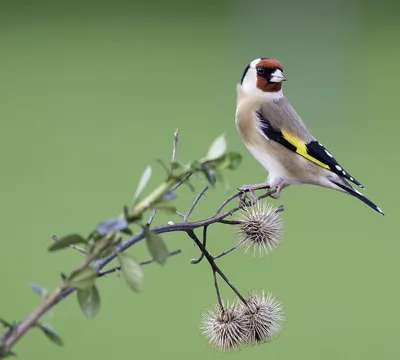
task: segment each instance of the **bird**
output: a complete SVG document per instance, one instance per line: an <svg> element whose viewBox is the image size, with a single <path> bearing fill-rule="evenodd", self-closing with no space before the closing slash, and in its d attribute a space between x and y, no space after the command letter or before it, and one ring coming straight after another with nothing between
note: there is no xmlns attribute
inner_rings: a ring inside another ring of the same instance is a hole
<svg viewBox="0 0 400 360"><path fill-rule="evenodd" d="M324 147L310 132L301 118L284 95L283 90L283 82L287 80L283 72L283 66L278 60L270 58L257 58L247 65L237 86L237 100L235 118L236 126L242 140L249 151L253 156L268 172L268 176L264 184L244 185L239 189L245 192L247 191L254 195L254 190L267 187L275 190L274 198L279 199L281 190L293 184L310 184L332 189L354 196L379 213L384 215L383 211L374 203L353 187L350 182L364 190L363 185L358 181L338 163L329 150Z"/></svg>

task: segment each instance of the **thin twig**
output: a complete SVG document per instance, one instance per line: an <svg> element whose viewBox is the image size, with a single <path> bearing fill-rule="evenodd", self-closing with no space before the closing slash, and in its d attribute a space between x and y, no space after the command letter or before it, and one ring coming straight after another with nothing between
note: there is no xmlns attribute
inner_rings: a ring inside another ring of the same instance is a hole
<svg viewBox="0 0 400 360"><path fill-rule="evenodd" d="M201 198L207 191L210 187L210 184L207 184L200 192L195 198L192 204L187 212L184 216L183 221L186 222L193 211L198 204Z"/></svg>
<svg viewBox="0 0 400 360"><path fill-rule="evenodd" d="M178 129L177 128L174 132L173 148L171 162L174 162L176 159L176 155L178 147L179 133Z"/></svg>
<svg viewBox="0 0 400 360"><path fill-rule="evenodd" d="M146 225L149 228L150 227L152 222L154 219L157 212L157 209L154 209L151 213L147 222Z"/></svg>
<svg viewBox="0 0 400 360"><path fill-rule="evenodd" d="M233 194L224 201L218 208L216 212L216 214L219 214L226 205L230 202L236 198L243 193L240 191L239 191Z"/></svg>
<svg viewBox="0 0 400 360"><path fill-rule="evenodd" d="M178 143L179 137L179 133L177 128L174 132L173 145L171 161L171 163L175 161L177 152ZM151 214L146 224L147 227L150 227L153 220L157 212L157 209L154 209L151 213ZM183 181L179 182L171 189L171 191L175 191L177 188L183 184ZM171 168L169 171L170 171L173 169Z"/></svg>
<svg viewBox="0 0 400 360"><path fill-rule="evenodd" d="M229 280L215 262L213 257L212 256L206 249L193 230L186 231L189 236L196 244L202 252L208 261L213 271L217 272L225 282L239 298L244 304L248 304L247 303L245 299L236 288Z"/></svg>
<svg viewBox="0 0 400 360"><path fill-rule="evenodd" d="M107 270L101 271L98 273L97 277L101 277L115 272L120 270L120 266L116 266ZM143 261L139 263L141 266L150 264L156 261L153 259L148 259L150 260ZM169 257L180 254L182 252L179 248L178 250L175 250L169 253L168 256Z"/></svg>
<svg viewBox="0 0 400 360"><path fill-rule="evenodd" d="M218 221L223 224L232 225L239 225L243 222L239 220L223 220L225 219Z"/></svg>
<svg viewBox="0 0 400 360"><path fill-rule="evenodd" d="M216 271L213 270L213 273L214 285L217 296L217 300L221 310L224 309L223 303L221 297L219 289L218 282L216 275Z"/></svg>
<svg viewBox="0 0 400 360"><path fill-rule="evenodd" d="M177 216L181 217L183 219L185 215L177 211L175 212Z"/></svg>
<svg viewBox="0 0 400 360"><path fill-rule="evenodd" d="M202 242L205 249L206 249L207 237L207 231L208 225L207 225L203 227L203 237ZM201 262L204 257L204 253L202 251L199 257L195 259L191 259L190 263L193 264L197 264Z"/></svg>
<svg viewBox="0 0 400 360"><path fill-rule="evenodd" d="M214 259L215 260L221 258L226 255L237 249L245 240L243 240L241 241L232 247L225 251L221 253L220 254L213 257Z"/></svg>

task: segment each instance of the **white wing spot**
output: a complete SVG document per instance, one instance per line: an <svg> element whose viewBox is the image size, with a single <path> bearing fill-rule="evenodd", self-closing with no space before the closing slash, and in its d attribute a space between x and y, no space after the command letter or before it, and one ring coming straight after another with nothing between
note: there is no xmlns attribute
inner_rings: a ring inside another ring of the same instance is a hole
<svg viewBox="0 0 400 360"><path fill-rule="evenodd" d="M327 150L325 149L326 154L330 157L332 158L333 157L331 153Z"/></svg>
<svg viewBox="0 0 400 360"><path fill-rule="evenodd" d="M318 141L319 146L323 147L323 145L319 142Z"/></svg>
<svg viewBox="0 0 400 360"><path fill-rule="evenodd" d="M346 171L342 170L342 172L345 176L346 175Z"/></svg>
<svg viewBox="0 0 400 360"><path fill-rule="evenodd" d="M363 194L358 191L359 190L354 189L355 192L360 195L363 196Z"/></svg>
<svg viewBox="0 0 400 360"><path fill-rule="evenodd" d="M382 215L383 213L383 212L380 208L380 207L377 206L376 208Z"/></svg>
<svg viewBox="0 0 400 360"><path fill-rule="evenodd" d="M342 168L338 165L335 166L338 171L342 171Z"/></svg>
<svg viewBox="0 0 400 360"><path fill-rule="evenodd" d="M349 180L354 181L354 178L352 177L349 178L351 179Z"/></svg>

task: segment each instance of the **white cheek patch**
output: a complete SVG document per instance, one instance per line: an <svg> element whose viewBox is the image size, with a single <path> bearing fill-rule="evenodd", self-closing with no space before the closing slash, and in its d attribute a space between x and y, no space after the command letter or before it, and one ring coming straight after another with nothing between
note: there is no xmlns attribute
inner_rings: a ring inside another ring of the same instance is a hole
<svg viewBox="0 0 400 360"><path fill-rule="evenodd" d="M257 84L256 71L252 68L250 67L247 72L243 80L242 86L244 91L249 94L253 93L260 92L256 85Z"/></svg>

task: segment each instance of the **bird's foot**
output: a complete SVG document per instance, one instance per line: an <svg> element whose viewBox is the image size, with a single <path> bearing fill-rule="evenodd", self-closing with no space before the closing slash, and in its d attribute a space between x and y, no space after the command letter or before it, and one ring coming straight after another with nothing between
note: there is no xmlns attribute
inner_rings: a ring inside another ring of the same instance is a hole
<svg viewBox="0 0 400 360"><path fill-rule="evenodd" d="M247 193L249 193L251 202L255 203L258 201L258 197L255 194L255 190L264 189L270 189L270 186L266 183L260 183L258 184L244 185L237 189L242 193L239 197L240 202L244 203L246 199Z"/></svg>
<svg viewBox="0 0 400 360"><path fill-rule="evenodd" d="M275 193L274 193L269 196L276 200L280 198L281 189L282 191L285 187L290 186L284 182L281 182L276 188L276 189Z"/></svg>

